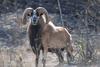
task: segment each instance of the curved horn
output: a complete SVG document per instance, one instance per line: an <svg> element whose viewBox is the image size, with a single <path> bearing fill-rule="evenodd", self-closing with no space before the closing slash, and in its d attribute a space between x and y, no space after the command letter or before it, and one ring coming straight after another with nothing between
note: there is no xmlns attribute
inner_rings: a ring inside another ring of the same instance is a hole
<svg viewBox="0 0 100 67"><path fill-rule="evenodd" d="M47 24L49 22L49 18L48 11L43 7L38 7L37 9L36 7L36 12L38 16L40 16L44 14L45 14L46 22Z"/></svg>
<svg viewBox="0 0 100 67"><path fill-rule="evenodd" d="M31 7L27 8L26 8L23 13L22 18L22 24L26 24L27 18L27 16L32 16L33 10L33 8L29 8Z"/></svg>

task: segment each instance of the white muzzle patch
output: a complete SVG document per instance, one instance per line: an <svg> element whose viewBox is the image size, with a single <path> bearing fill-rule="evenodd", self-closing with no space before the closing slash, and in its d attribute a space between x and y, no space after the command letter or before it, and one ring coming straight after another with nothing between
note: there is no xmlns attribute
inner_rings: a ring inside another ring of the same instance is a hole
<svg viewBox="0 0 100 67"><path fill-rule="evenodd" d="M35 11L33 11L33 16L31 17L31 21L32 25L36 25L38 22L39 17L37 16Z"/></svg>

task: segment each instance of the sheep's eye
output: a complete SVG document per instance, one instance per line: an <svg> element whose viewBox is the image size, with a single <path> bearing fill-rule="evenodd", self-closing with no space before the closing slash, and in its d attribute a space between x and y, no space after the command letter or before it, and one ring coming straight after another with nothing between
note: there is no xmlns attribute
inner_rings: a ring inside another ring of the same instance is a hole
<svg viewBox="0 0 100 67"><path fill-rule="evenodd" d="M30 16L30 14L27 14L27 16Z"/></svg>
<svg viewBox="0 0 100 67"><path fill-rule="evenodd" d="M31 14L32 17L33 13L33 11Z"/></svg>
<svg viewBox="0 0 100 67"><path fill-rule="evenodd" d="M42 13L41 13L40 16L44 14Z"/></svg>
<svg viewBox="0 0 100 67"><path fill-rule="evenodd" d="M33 15L32 11L31 13L28 13L27 16L32 16Z"/></svg>

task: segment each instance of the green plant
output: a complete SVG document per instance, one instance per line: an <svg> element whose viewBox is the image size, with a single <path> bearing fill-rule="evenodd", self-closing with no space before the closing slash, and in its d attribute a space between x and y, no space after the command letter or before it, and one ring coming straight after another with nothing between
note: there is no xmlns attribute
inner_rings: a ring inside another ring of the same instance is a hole
<svg viewBox="0 0 100 67"><path fill-rule="evenodd" d="M78 40L74 43L77 43L75 44L76 46L75 50L76 48L76 52L74 56L75 61L78 63L84 60L85 56L85 45L83 41L84 40Z"/></svg>

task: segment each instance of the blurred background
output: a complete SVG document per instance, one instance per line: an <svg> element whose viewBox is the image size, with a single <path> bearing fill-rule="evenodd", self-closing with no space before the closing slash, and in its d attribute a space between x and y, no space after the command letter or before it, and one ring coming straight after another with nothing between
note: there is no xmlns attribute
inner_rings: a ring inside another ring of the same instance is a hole
<svg viewBox="0 0 100 67"><path fill-rule="evenodd" d="M81 48L79 47L75 47L76 50L79 49L79 50L82 49L82 52L75 51L77 56L74 56L77 58L78 57L80 60L76 60L79 62L83 59L83 55L81 56L80 54L81 52L85 53L85 57L88 57L89 60L88 61L91 67L99 67L100 59L100 21L100 0L4 0L0 0L0 67L33 67L35 62L34 63L35 56L32 52L31 47L30 47L27 35L27 25L22 26L21 21L22 14L25 8L30 7L31 7L34 9L40 6L41 6L47 9L48 12L51 17L52 21L54 21L54 24L58 26L63 26L67 28L68 30L72 35L73 39L73 43L74 43L79 46L80 44L81 46ZM47 64L48 62L47 67L63 67L68 65L57 66L58 60L55 54L49 53L48 55ZM95 60L95 62L92 63L93 58L95 57L99 60ZM58 1L59 1L61 10L61 15L60 12ZM80 66L76 65L73 66L81 67L83 67L79 65ZM81 59L79 58L80 55L81 57ZM40 60L40 64L41 66L41 62ZM61 18L62 15L62 20ZM84 50L83 48L84 46ZM84 67L84 65L82 66ZM83 61L82 62L83 64Z"/></svg>

